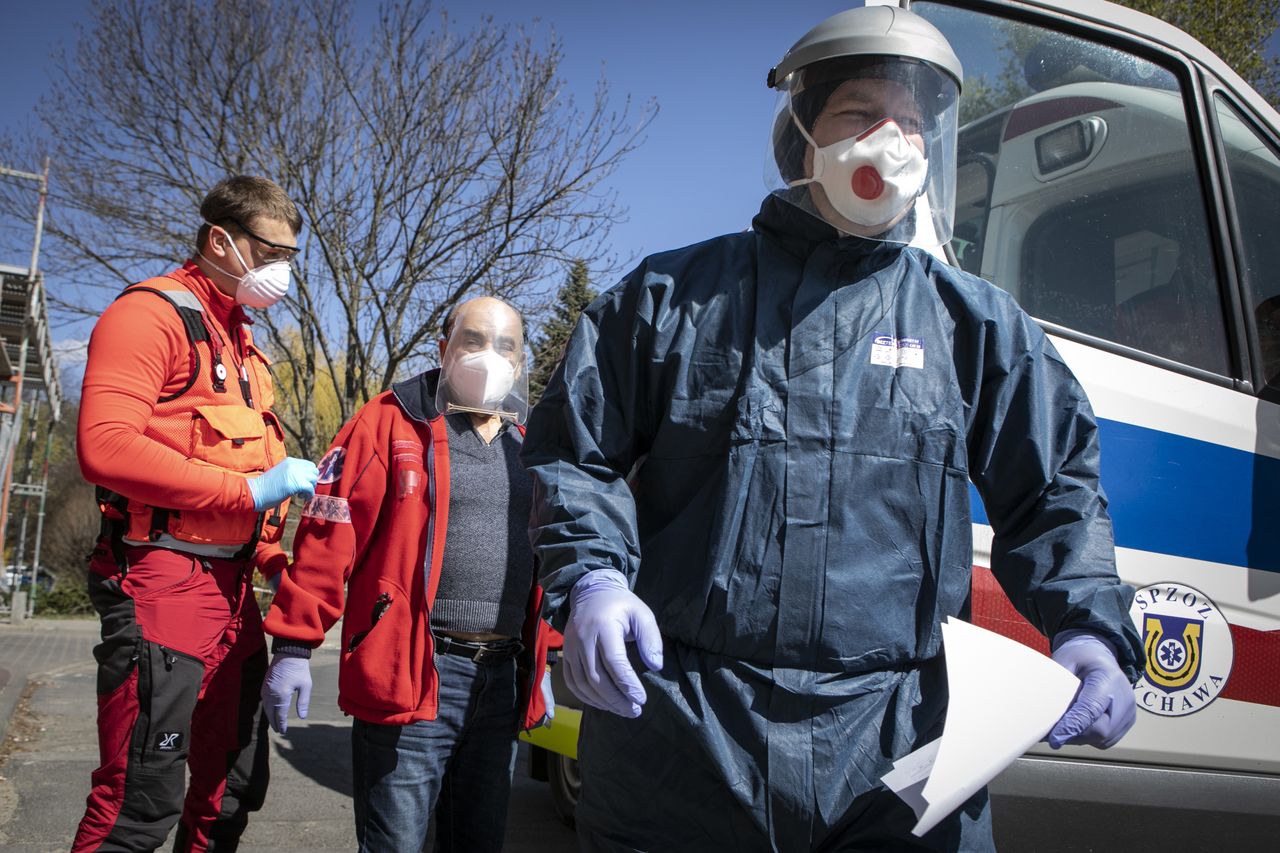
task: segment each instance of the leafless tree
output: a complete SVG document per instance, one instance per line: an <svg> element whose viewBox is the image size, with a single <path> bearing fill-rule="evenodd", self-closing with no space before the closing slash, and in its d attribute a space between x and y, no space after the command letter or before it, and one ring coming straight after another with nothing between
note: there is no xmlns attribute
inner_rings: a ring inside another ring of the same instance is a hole
<svg viewBox="0 0 1280 853"><path fill-rule="evenodd" d="M600 259L602 239L621 209L601 183L637 143L655 108L613 107L602 77L588 106L577 106L560 74L562 48L556 35L497 25L489 18L461 34L423 0L396 0L381 8L373 25L355 20L344 0L98 0L76 46L62 57L56 89L38 108L40 141L54 161L45 264L56 310L95 315L123 285L163 271L193 252L197 205L212 184L229 173L263 174L280 182L302 208L306 224L292 295L258 320L283 374L276 405L290 427L295 451L315 458L341 422L401 372L429 362L443 315L458 301L477 293L497 294L535 312L543 307L569 258Z"/></svg>

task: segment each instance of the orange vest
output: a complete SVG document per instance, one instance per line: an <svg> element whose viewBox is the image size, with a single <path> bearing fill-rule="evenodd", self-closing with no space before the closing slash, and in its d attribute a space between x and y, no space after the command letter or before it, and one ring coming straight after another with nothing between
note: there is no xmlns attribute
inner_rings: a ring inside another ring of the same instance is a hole
<svg viewBox="0 0 1280 853"><path fill-rule="evenodd" d="M236 326L237 342L214 320L197 295L175 278L158 277L128 287L118 298L165 298L174 308L183 322L191 348L191 374L185 388L158 400L143 435L196 461L230 472L256 476L286 458L283 428L269 408L274 402L267 359L253 344L248 327ZM106 517L128 521L122 536L133 541L158 541L166 534L177 540L207 546L243 546L243 557L251 556L257 542L275 543L282 536L288 501L264 513L184 510L155 507L113 494L99 503ZM254 385L267 399L252 399Z"/></svg>

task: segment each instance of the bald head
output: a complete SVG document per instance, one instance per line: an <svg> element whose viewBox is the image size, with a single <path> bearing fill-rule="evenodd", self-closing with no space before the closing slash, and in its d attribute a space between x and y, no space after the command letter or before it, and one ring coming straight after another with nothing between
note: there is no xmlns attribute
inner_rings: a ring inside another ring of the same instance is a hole
<svg viewBox="0 0 1280 853"><path fill-rule="evenodd" d="M509 312L513 315L522 328L522 316L513 307L501 300L494 297L481 296L469 299L455 306L448 311L443 321L442 328L443 335L446 340L450 337L457 321L465 312L477 309L486 311Z"/></svg>
<svg viewBox="0 0 1280 853"><path fill-rule="evenodd" d="M482 296L470 299L456 306L445 319L443 331L445 339L442 343L442 359L448 352L458 356L490 348L507 359L518 369L522 368L524 344L522 317L512 306L494 297Z"/></svg>

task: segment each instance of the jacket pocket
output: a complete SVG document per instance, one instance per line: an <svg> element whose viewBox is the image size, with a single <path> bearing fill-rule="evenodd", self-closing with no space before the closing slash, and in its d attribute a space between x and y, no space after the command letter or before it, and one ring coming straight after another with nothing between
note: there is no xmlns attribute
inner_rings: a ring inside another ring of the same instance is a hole
<svg viewBox="0 0 1280 853"><path fill-rule="evenodd" d="M379 580L374 588L365 594L353 593L347 605L339 679L339 692L361 705L385 711L409 711L418 706L422 661L414 662L409 630L413 617L410 609L409 596L393 584Z"/></svg>
<svg viewBox="0 0 1280 853"><path fill-rule="evenodd" d="M267 426L262 413L242 405L199 405L193 417L191 456L222 469L242 473L265 471L269 465Z"/></svg>
<svg viewBox="0 0 1280 853"><path fill-rule="evenodd" d="M392 472L397 502L415 497L421 501L425 494L426 478L423 447L413 442L398 441L393 444Z"/></svg>

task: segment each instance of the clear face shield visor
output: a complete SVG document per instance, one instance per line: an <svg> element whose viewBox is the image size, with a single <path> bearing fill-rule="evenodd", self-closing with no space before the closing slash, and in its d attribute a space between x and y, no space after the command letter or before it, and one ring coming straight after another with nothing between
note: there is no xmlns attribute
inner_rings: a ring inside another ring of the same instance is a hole
<svg viewBox="0 0 1280 853"><path fill-rule="evenodd" d="M458 319L446 343L435 401L436 409L443 414L464 413L508 420L523 424L528 413L528 354L518 317L511 312L473 310Z"/></svg>
<svg viewBox="0 0 1280 853"><path fill-rule="evenodd" d="M958 88L953 78L929 64L906 58L870 56L827 60L796 70L777 84L778 94L765 180L772 193L847 234L890 242L937 247L951 239L955 197Z"/></svg>

